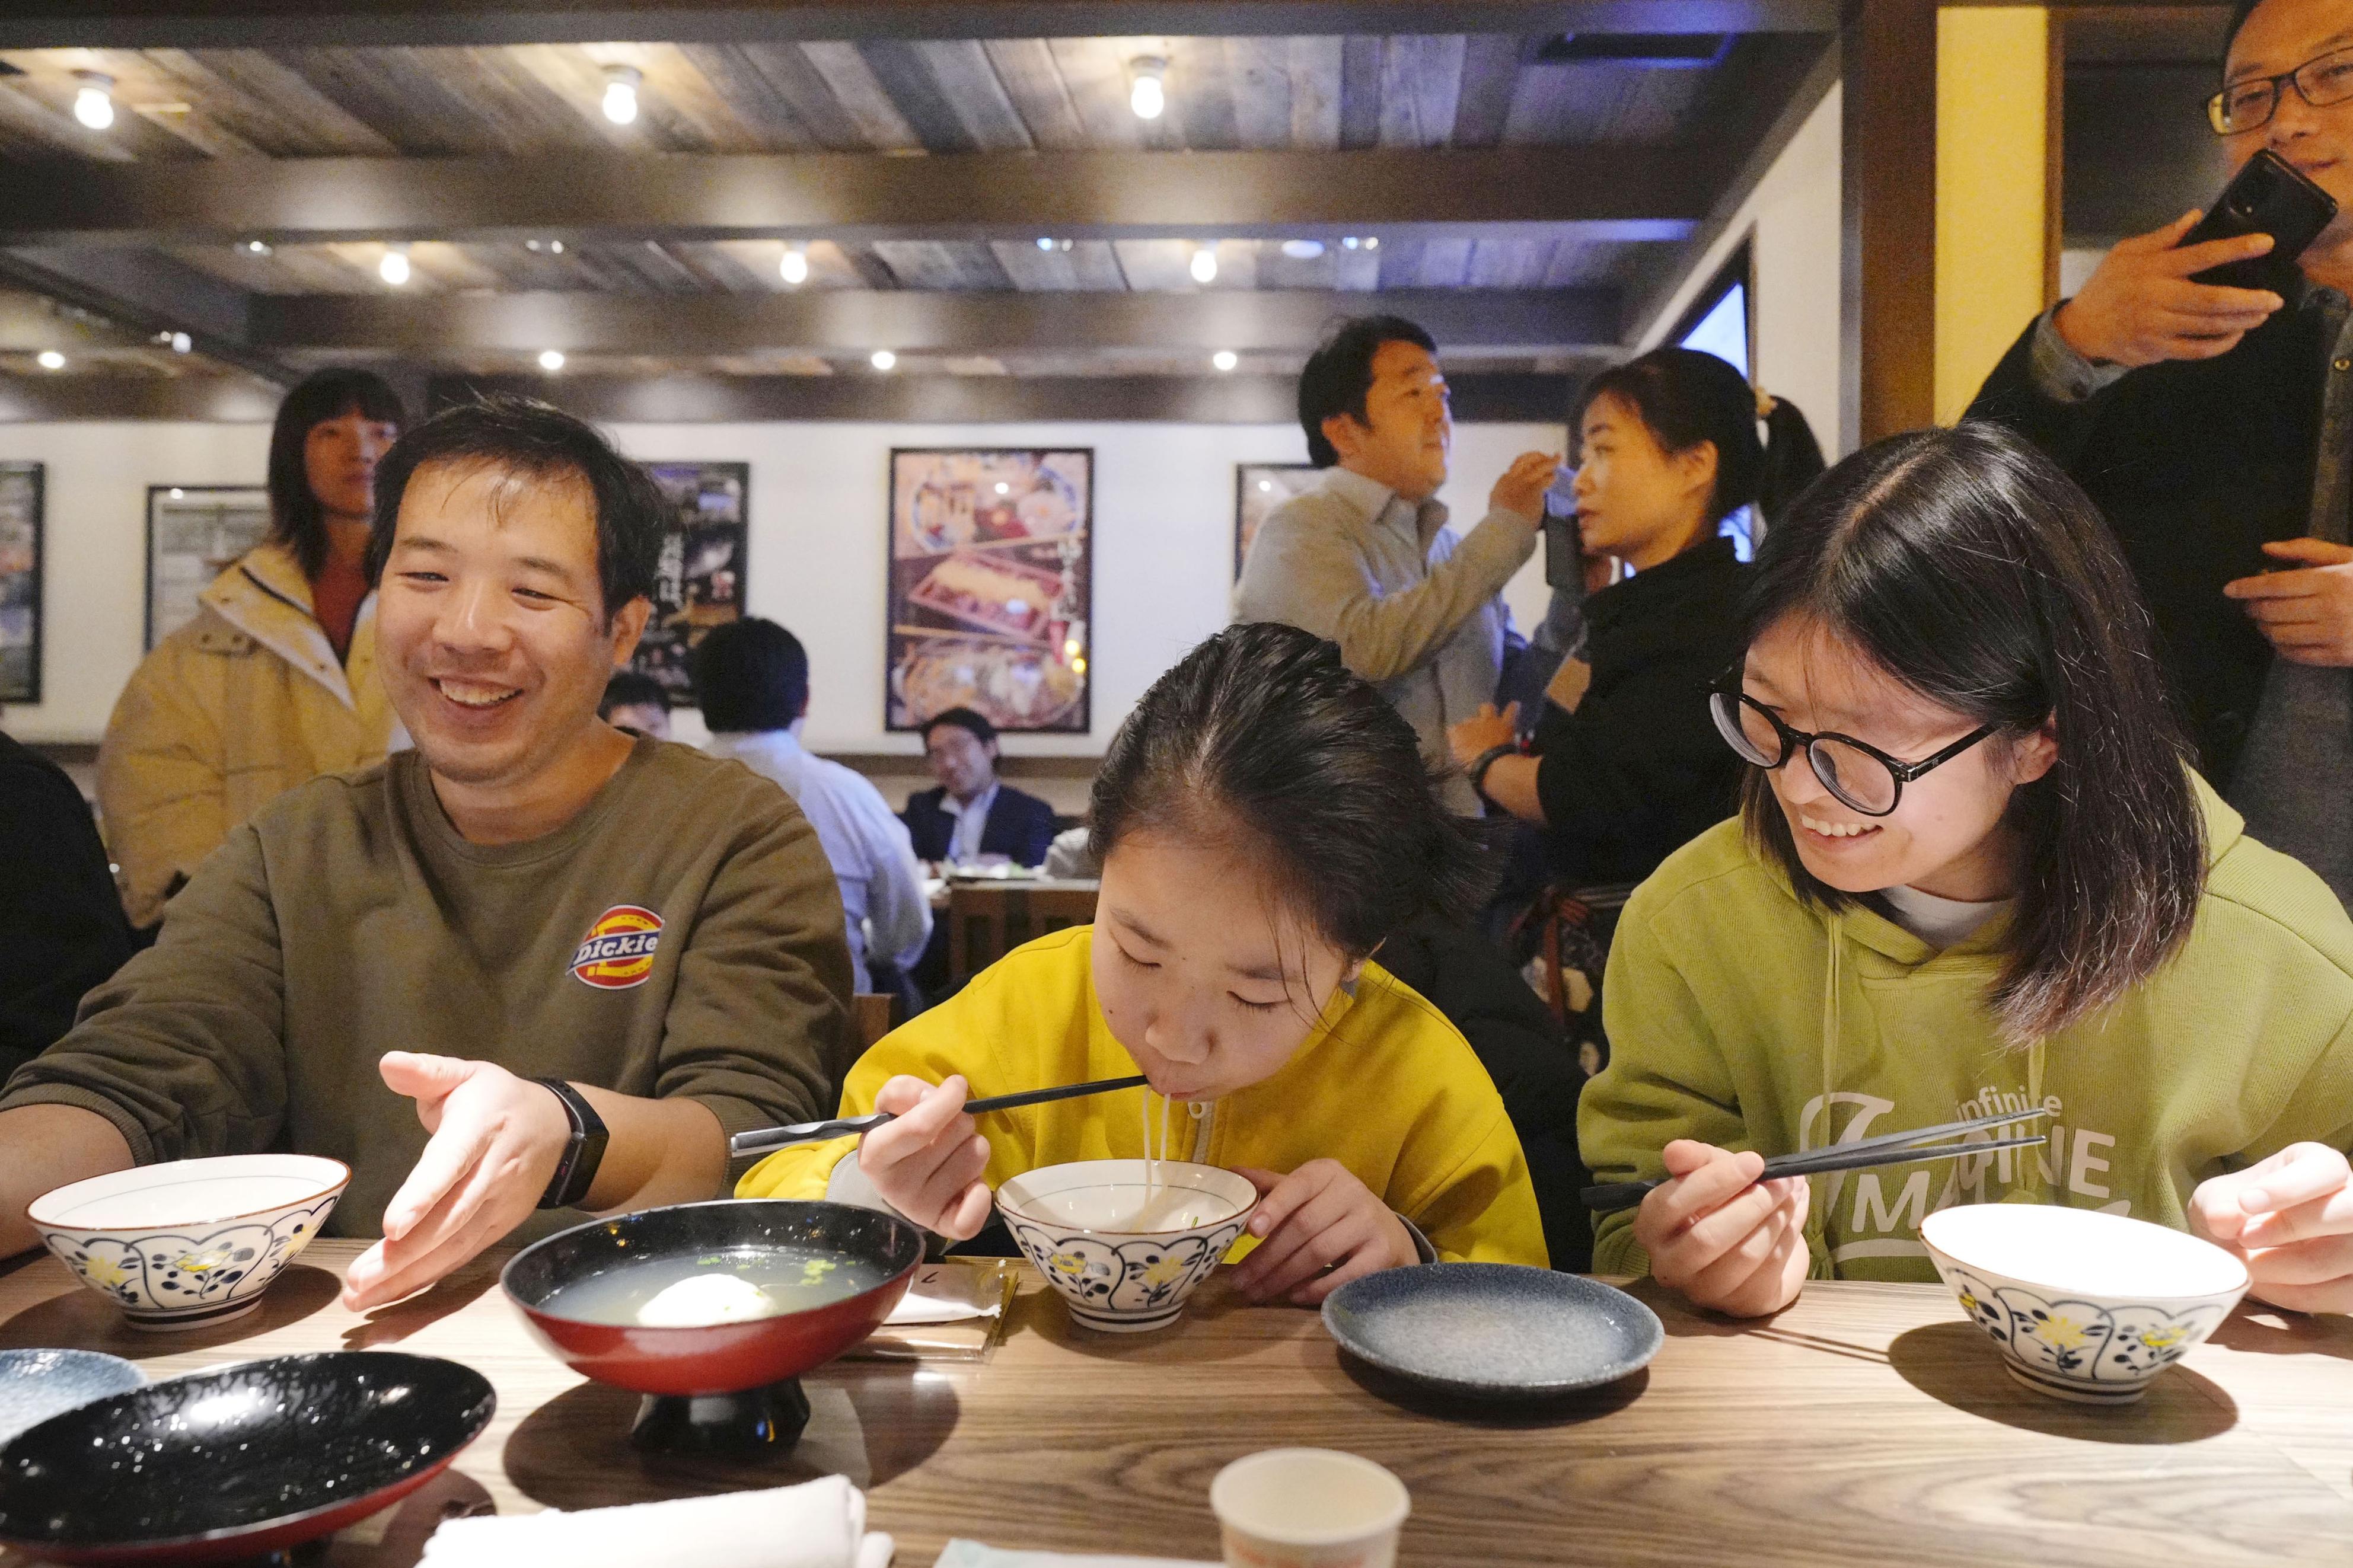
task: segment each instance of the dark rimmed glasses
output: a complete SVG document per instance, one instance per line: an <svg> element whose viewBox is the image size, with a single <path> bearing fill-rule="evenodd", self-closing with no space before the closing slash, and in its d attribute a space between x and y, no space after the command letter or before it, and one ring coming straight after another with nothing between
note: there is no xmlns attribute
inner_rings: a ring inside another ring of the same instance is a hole
<svg viewBox="0 0 2353 1568"><path fill-rule="evenodd" d="M1736 689L1718 689L1710 693L1711 716L1723 739L1746 761L1767 771L1778 770L1802 749L1817 779L1835 799L1866 816L1884 816L1895 811L1904 787L1996 733L1999 725L1983 725L1927 758L1905 763L1864 742L1837 733L1811 733L1797 731L1764 705Z"/></svg>
<svg viewBox="0 0 2353 1568"><path fill-rule="evenodd" d="M2274 116L2283 89L2291 84L2308 105L2318 109L2353 99L2353 48L2340 48L2306 61L2291 71L2266 78L2253 78L2231 84L2207 100L2206 107L2211 126L2217 134L2232 135L2260 129Z"/></svg>

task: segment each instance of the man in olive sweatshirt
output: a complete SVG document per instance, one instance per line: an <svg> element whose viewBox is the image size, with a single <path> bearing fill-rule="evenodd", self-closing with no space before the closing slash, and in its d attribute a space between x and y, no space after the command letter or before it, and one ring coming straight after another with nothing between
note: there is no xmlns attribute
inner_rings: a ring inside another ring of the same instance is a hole
<svg viewBox="0 0 2353 1568"><path fill-rule="evenodd" d="M35 1245L25 1205L49 1187L139 1163L285 1148L343 1160L353 1173L329 1230L383 1238L348 1270L345 1302L364 1310L430 1284L509 1234L596 1212L719 1196L729 1185L729 1133L827 1113L847 1064L848 955L835 880L814 832L782 790L735 763L618 731L597 718L598 699L645 626L666 521L660 492L590 427L542 405L503 399L449 410L406 435L380 464L370 575L378 578L381 679L416 750L290 791L235 832L174 900L157 944L87 997L75 1030L9 1079L0 1110L0 1256Z"/></svg>

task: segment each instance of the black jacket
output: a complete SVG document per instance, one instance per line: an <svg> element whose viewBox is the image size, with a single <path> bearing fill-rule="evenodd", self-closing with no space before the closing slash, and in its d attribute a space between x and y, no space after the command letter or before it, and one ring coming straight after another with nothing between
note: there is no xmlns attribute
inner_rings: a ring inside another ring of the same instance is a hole
<svg viewBox="0 0 2353 1568"><path fill-rule="evenodd" d="M1434 1005L1462 1033L1495 1085L1519 1138L1530 1172L1551 1263L1556 1269L1581 1272L1591 1268L1591 1220L1578 1195L1589 1180L1577 1144L1577 1101L1585 1079L1564 1031L1502 952L1473 932L1426 918L1383 943L1376 961Z"/></svg>
<svg viewBox="0 0 2353 1568"><path fill-rule="evenodd" d="M2032 324L1989 375L1968 414L2010 426L2050 455L2089 493L2116 531L2154 622L2159 661L2209 780L2227 790L2274 655L2244 608L2221 595L2223 584L2273 565L2260 545L2306 534L2317 453L2326 360L2319 311L2290 308L2249 333L2234 350L2212 361L2164 363L2135 370L2081 405L2056 403L2035 389L2031 370Z"/></svg>
<svg viewBox="0 0 2353 1568"><path fill-rule="evenodd" d="M1595 595L1585 603L1592 681L1574 714L1548 703L1535 732L1542 760L1536 783L1555 876L1580 885L1635 881L1647 877L1669 854L1735 810L1741 763L1713 727L1705 692L1737 654L1738 604L1752 570L1737 561L1731 540L1718 537Z"/></svg>
<svg viewBox="0 0 2353 1568"><path fill-rule="evenodd" d="M111 976L132 952L132 936L88 805L62 768L0 733L0 1078L39 1053L69 1031L82 994Z"/></svg>
<svg viewBox="0 0 2353 1568"><path fill-rule="evenodd" d="M1007 855L1017 865L1032 868L1042 864L1056 831L1054 812L1048 803L1000 783L982 832L981 853ZM942 809L946 790L943 787L911 795L901 816L910 832L915 854L922 859L936 861L947 858L958 819Z"/></svg>

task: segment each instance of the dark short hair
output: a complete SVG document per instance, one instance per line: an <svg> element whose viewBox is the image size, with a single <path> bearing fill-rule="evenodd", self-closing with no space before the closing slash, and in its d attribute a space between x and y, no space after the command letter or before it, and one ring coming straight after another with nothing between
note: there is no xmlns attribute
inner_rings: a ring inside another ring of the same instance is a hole
<svg viewBox="0 0 2353 1568"><path fill-rule="evenodd" d="M923 723L921 732L926 747L934 731L944 724L965 729L984 744L995 744L998 738L998 730L986 716L968 707L954 707L934 715Z"/></svg>
<svg viewBox="0 0 2353 1568"><path fill-rule="evenodd" d="M452 405L404 434L377 467L375 516L367 565L370 584L378 582L393 543L399 508L416 471L434 463L487 466L536 480L578 479L589 488L595 507L596 553L604 618L636 599L651 597L663 541L671 522L671 504L642 467L622 456L595 426L538 400L499 394Z"/></svg>
<svg viewBox="0 0 2353 1568"><path fill-rule="evenodd" d="M599 706L599 717L608 718L616 709L623 707L669 707L669 689L654 677L636 669L620 669L612 674Z"/></svg>
<svg viewBox="0 0 2353 1568"><path fill-rule="evenodd" d="M2236 0L2228 20L2222 44L2222 58L2217 68L2226 69L2229 52L2243 25L2263 0Z"/></svg>
<svg viewBox="0 0 2353 1568"><path fill-rule="evenodd" d="M1111 742L1091 793L1090 847L1099 864L1128 835L1149 828L1234 842L1271 873L1287 905L1350 958L1366 957L1387 938L1423 914L1468 920L1490 887L1490 853L1481 826L1445 810L1412 728L1374 687L1347 669L1335 645L1285 624L1258 623L1234 626L1200 644L1152 685Z"/></svg>
<svg viewBox="0 0 2353 1568"><path fill-rule="evenodd" d="M1968 424L1892 437L1837 464L1765 538L1744 608L1744 646L1792 614L1814 620L1926 699L2014 740L2053 720L2059 755L2049 773L2016 790L2009 811L2024 841L2024 877L1989 1009L2012 1041L2031 1041L2092 1015L2150 974L2188 939L2206 877L2203 829L2182 736L2167 705L2147 615L2118 547L2094 503L2039 450L1998 426ZM1747 770L1743 815L1753 845L1786 871L1801 899L1835 908L1850 900L1807 873L1763 771Z"/></svg>
<svg viewBox="0 0 2353 1568"><path fill-rule="evenodd" d="M1298 385L1298 410L1312 465L1319 468L1335 466L1340 457L1322 430L1325 419L1345 414L1363 423L1367 419L1367 395L1374 378L1373 361L1382 345L1395 341L1409 343L1435 355L1438 346L1429 333L1417 323L1398 315L1381 314L1343 320L1331 326L1305 363Z"/></svg>
<svg viewBox="0 0 2353 1568"><path fill-rule="evenodd" d="M723 732L786 730L806 712L809 689L809 663L804 646L788 629L765 618L747 617L709 629L689 658L696 695L708 728Z"/></svg>
<svg viewBox="0 0 2353 1568"><path fill-rule="evenodd" d="M1600 373L1586 384L1571 421L1572 430L1579 429L1593 404L1607 395L1633 412L1666 452L1675 455L1711 441L1717 451L1717 470L1708 520L1716 523L1741 507L1755 504L1769 522L1824 468L1823 458L1803 414L1788 401L1778 398L1766 420L1768 439L1759 440L1757 392L1734 366L1717 355L1684 347L1661 348Z"/></svg>
<svg viewBox="0 0 2353 1568"><path fill-rule="evenodd" d="M310 482L307 462L307 437L315 426L354 413L366 421L401 426L406 423L406 409L398 394L383 377L361 369L332 368L311 374L290 391L279 406L273 426L266 471L271 522L269 539L291 552L306 576L315 579L327 560L329 542L322 512Z"/></svg>

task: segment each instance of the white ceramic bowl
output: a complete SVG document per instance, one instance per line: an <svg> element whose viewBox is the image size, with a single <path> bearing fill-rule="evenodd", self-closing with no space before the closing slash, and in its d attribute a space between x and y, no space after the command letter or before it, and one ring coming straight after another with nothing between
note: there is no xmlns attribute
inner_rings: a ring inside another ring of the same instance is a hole
<svg viewBox="0 0 2353 1568"><path fill-rule="evenodd" d="M997 1205L1018 1246L1068 1303L1076 1322L1106 1331L1144 1331L1174 1322L1193 1289L1210 1273L1240 1235L1259 1195L1247 1178L1217 1167L1171 1161L1157 1162L1156 1186L1147 1189L1146 1161L1128 1159L1073 1163L1045 1167L1006 1181L997 1190Z"/></svg>
<svg viewBox="0 0 2353 1568"><path fill-rule="evenodd" d="M2140 1398L2152 1376L2204 1340L2229 1313L2251 1283L2244 1264L2228 1251L2186 1233L2125 1216L2052 1205L1991 1204L1952 1207L1927 1215L1920 1233L1939 1272L1969 1317L2000 1345L2005 1366L2019 1382L2058 1397L2084 1403L2122 1405Z"/></svg>
<svg viewBox="0 0 2353 1568"><path fill-rule="evenodd" d="M121 1306L133 1328L173 1331L213 1324L249 1313L288 1262L317 1235L350 1180L349 1167L331 1158L270 1153L173 1162L110 1173L52 1190L28 1205L27 1215L49 1248L88 1285Z"/></svg>

